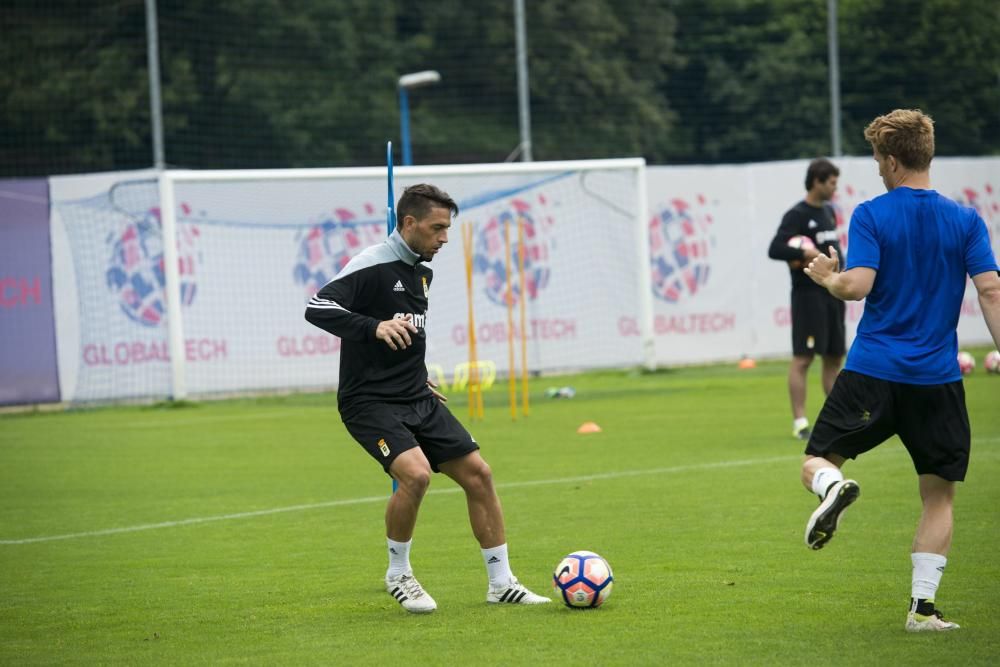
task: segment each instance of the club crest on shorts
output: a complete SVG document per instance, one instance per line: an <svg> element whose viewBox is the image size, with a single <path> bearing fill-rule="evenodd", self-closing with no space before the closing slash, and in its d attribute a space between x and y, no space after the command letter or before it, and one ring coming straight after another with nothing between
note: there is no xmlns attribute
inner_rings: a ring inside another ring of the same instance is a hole
<svg viewBox="0 0 1000 667"><path fill-rule="evenodd" d="M384 457L388 457L390 453L390 449L384 439L385 438L380 438L377 444L381 452Z"/></svg>

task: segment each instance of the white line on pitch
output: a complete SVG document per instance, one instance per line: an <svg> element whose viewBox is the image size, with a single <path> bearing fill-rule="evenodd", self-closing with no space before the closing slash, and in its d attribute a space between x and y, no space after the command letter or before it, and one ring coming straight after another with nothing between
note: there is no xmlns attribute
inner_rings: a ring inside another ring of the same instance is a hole
<svg viewBox="0 0 1000 667"><path fill-rule="evenodd" d="M302 410L307 408L296 408L292 410L255 413L247 415L234 414L230 415L212 415L194 416L190 418L160 419L152 419L139 422L134 421L116 425L115 428L153 428L157 429L170 428L177 426L198 426L211 423L234 421L245 421L277 418L301 414Z"/></svg>
<svg viewBox="0 0 1000 667"><path fill-rule="evenodd" d="M387 501L387 495L349 499L337 500L221 515L194 518L83 532L20 539L0 540L0 545L16 545L138 532L158 529L287 513ZM800 460L802 456L796 455L687 465L640 470L622 471L570 477L503 483L497 484L497 489L502 489L593 481L649 475L667 474L795 461ZM443 489L431 489L428 494L440 495L459 492L460 486Z"/></svg>
<svg viewBox="0 0 1000 667"><path fill-rule="evenodd" d="M20 539L0 540L0 545L16 545L127 533L263 516L285 513L386 501L388 496L382 495L290 506L253 511L156 523L67 534ZM801 455L727 461L639 470L623 471L551 479L501 483L497 484L498 489L514 488L593 481L649 475L667 474L795 461L801 461ZM428 495L440 495L459 492L459 486L443 489L431 489ZM1000 437L974 438L974 442L1000 442ZM885 454L894 451L889 449L875 450L872 454Z"/></svg>

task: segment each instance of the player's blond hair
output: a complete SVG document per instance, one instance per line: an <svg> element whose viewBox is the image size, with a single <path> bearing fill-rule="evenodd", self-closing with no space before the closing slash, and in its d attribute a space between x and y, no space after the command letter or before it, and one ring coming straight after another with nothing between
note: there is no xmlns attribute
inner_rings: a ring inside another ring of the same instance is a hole
<svg viewBox="0 0 1000 667"><path fill-rule="evenodd" d="M896 109L890 113L877 117L865 128L864 137L877 153L885 157L894 156L904 167L917 171L926 171L929 167L934 154L934 130L932 118L918 109Z"/></svg>

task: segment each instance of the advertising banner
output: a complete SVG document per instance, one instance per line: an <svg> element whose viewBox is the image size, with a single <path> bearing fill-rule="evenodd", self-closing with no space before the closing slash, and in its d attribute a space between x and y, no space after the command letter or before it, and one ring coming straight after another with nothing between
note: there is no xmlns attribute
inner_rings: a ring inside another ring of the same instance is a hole
<svg viewBox="0 0 1000 667"><path fill-rule="evenodd" d="M412 182L431 182L450 193L461 207L446 247L435 257L427 318L428 368L439 380L468 377L471 320L479 358L491 378L522 370L522 338L530 372L636 366L643 363L642 271L649 271L655 363L673 365L790 355L789 273L786 264L768 259L767 249L784 213L804 197L807 160L744 165L646 167L646 206L639 206L640 185L636 168L575 168L539 165L539 171L511 172L482 165L397 177L395 197ZM340 340L308 324L303 318L306 301L358 253L385 238L386 179L376 169L356 174L336 169L321 178L302 172L254 176L237 172L203 173L174 181L183 353L187 388L192 395L326 388L338 383ZM158 174L146 171L50 178L52 282L59 384L52 385L55 361L31 371L49 379L49 397L80 401L170 396L171 380ZM1000 158L937 158L931 171L936 189L980 211L1000 251ZM19 270L13 260L28 257L23 240L3 244L3 326L33 308L46 309L48 257L38 256ZM868 157L835 159L841 173L834 205L841 247L849 255L849 221L856 206L885 192L875 162ZM958 331L961 344L982 344L990 340L970 280ZM852 301L847 308L848 341L852 340L865 304ZM45 195L24 190L17 196L44 211ZM6 349L5 369L28 356ZM17 391L36 391L45 383L19 380ZM46 340L32 335L30 342L38 360ZM467 254L462 234L471 234ZM41 319L30 330L45 329Z"/></svg>
<svg viewBox="0 0 1000 667"><path fill-rule="evenodd" d="M48 184L45 179L0 181L0 405L56 402L60 400L53 315L50 245Z"/></svg>

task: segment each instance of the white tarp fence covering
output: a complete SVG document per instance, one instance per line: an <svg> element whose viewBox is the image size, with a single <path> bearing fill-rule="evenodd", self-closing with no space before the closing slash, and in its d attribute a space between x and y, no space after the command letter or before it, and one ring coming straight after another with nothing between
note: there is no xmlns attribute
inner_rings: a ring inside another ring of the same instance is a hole
<svg viewBox="0 0 1000 667"><path fill-rule="evenodd" d="M429 181L448 191L462 207L447 246L434 261L428 320L428 364L449 378L468 358L468 303L461 226L474 229L473 298L479 359L494 362L502 375L508 369L508 292L513 295L513 326L520 334L520 297L524 293L528 366L533 371L633 366L644 363L643 332L651 331L655 364L670 365L789 355L789 276L785 264L767 259L767 247L784 212L804 196L805 160L751 165L573 169L554 163L547 171L511 173L482 166L473 173L397 169L396 196L411 182ZM339 178L174 181L186 387L192 395L334 386L338 371L338 340L303 321L304 302L352 256L385 236L385 178L374 169L370 175ZM50 178L53 276L60 386L64 401L172 396L157 173L144 171ZM937 158L931 178L938 191L978 208L991 230L995 252L1000 251L1000 158ZM844 248L854 206L885 191L872 158L843 158L836 205ZM958 331L962 344L989 342L971 281ZM515 258L519 218L527 236L523 289L515 261L509 281L506 274L505 229ZM856 328L862 304L848 304L849 340ZM647 278L652 290L652 313L643 308Z"/></svg>

